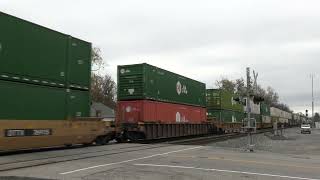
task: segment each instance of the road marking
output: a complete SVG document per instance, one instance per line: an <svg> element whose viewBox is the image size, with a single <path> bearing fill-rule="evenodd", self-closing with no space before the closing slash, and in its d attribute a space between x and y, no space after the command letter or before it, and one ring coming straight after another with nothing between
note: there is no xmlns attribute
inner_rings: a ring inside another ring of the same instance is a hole
<svg viewBox="0 0 320 180"><path fill-rule="evenodd" d="M296 165L284 164L275 163L267 162L262 162L246 160L236 159L230 159L222 157L208 157L209 160L220 160L227 161L238 162L251 163L255 164L272 165L278 166L291 167L301 168L310 169L320 169L320 167L301 166Z"/></svg>
<svg viewBox="0 0 320 180"><path fill-rule="evenodd" d="M172 151L164 153L156 154L144 157L132 159L123 161L117 162L106 164L98 165L85 168L78 169L66 172L60 173L58 174L63 175L71 174L73 173L87 170L92 169L114 165L121 164L125 163L139 160L146 159L158 156L161 156L178 152L186 151L191 150L203 148L203 146L199 146L195 147L189 148L173 151Z"/></svg>
<svg viewBox="0 0 320 180"><path fill-rule="evenodd" d="M249 172L243 171L236 171L230 170L216 169L198 168L196 167L180 166L167 165L151 164L135 164L133 165L140 166L157 167L178 168L176 169L191 169L207 171L225 172L232 173L242 174L253 175L263 176L274 177L284 178L291 179L308 180L320 180L320 179L307 178L303 177L286 176L284 175L266 174L262 173Z"/></svg>

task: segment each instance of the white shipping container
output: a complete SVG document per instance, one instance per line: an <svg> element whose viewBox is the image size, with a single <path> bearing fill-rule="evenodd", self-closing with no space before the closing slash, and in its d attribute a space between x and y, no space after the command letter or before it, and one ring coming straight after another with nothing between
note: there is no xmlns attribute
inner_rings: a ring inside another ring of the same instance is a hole
<svg viewBox="0 0 320 180"><path fill-rule="evenodd" d="M280 117L278 122L281 123L288 123L289 122L288 119L284 118L282 118Z"/></svg>
<svg viewBox="0 0 320 180"><path fill-rule="evenodd" d="M277 108L273 107L270 107L270 112L272 117L281 117L281 110Z"/></svg>
<svg viewBox="0 0 320 180"><path fill-rule="evenodd" d="M284 111L282 111L283 113L283 118L290 119L292 119L292 114L288 112Z"/></svg>

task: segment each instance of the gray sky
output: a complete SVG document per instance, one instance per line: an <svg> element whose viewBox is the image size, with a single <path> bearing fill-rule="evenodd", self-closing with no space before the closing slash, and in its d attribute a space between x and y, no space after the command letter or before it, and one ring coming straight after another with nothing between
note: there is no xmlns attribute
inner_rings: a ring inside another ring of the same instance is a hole
<svg viewBox="0 0 320 180"><path fill-rule="evenodd" d="M280 95L280 99L296 111L303 111L307 108L311 110L311 82L309 74L313 72L318 75L315 82L316 111L320 111L320 22L320 1L316 0L216 0L123 0L56 0L52 1L34 0L23 1L19 0L0 0L0 10L4 12L54 29L91 42L96 46L101 48L103 57L108 65L104 70L116 79L116 65L146 62L175 72L206 83L208 87L214 87L214 82L223 76L234 79L245 75L245 67L250 66L259 72L259 82L263 87L272 86Z"/></svg>

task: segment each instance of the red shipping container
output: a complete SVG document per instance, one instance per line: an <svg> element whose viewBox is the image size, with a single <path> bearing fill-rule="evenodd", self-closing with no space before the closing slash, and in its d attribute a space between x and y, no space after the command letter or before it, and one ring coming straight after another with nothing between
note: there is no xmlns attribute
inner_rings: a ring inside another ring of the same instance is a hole
<svg viewBox="0 0 320 180"><path fill-rule="evenodd" d="M134 101L118 101L117 108L117 123L131 123L148 122L168 124L177 123L182 123L197 124L206 122L206 108L186 105L177 104L160 102L156 101L142 100L136 100Z"/></svg>

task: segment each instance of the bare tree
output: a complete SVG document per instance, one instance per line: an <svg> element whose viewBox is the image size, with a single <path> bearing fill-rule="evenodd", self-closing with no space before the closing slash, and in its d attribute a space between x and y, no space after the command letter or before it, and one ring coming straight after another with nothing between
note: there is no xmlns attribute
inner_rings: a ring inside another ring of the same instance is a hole
<svg viewBox="0 0 320 180"><path fill-rule="evenodd" d="M115 108L116 104L116 84L113 80L110 75L101 76L97 75L93 75L92 77L91 86L91 96L92 100L96 102L100 102L111 108Z"/></svg>
<svg viewBox="0 0 320 180"><path fill-rule="evenodd" d="M289 112L291 111L288 105L279 102L279 96L277 92L271 87L267 87L267 89L265 89L260 85L258 85L257 88L256 92L254 94L260 97L264 98L264 102L267 104ZM241 97L245 97L246 95L246 87L245 80L242 78L237 79L234 81L230 80L226 78L222 78L221 80L216 81L216 84L220 90L221 89L228 91L233 92L241 96ZM250 86L252 87L253 82L250 82ZM253 94L253 92L250 93Z"/></svg>
<svg viewBox="0 0 320 180"><path fill-rule="evenodd" d="M218 88L224 90L231 92L235 92L236 88L236 84L232 81L226 78L222 78L221 80L217 81L216 82L216 86L220 87Z"/></svg>
<svg viewBox="0 0 320 180"><path fill-rule="evenodd" d="M243 78L239 78L241 79L236 79L235 82L235 87L236 93L240 95L241 96L246 96L246 89L245 82Z"/></svg>
<svg viewBox="0 0 320 180"><path fill-rule="evenodd" d="M97 74L99 73L92 72L91 75L91 97L92 101L99 102L104 104L109 107L114 108L115 108L116 104L116 84L109 74L101 75ZM92 65L98 67L98 69L92 71L97 71L102 68L103 68L104 63L103 59L101 55L101 51L100 49L96 47L92 49Z"/></svg>
<svg viewBox="0 0 320 180"><path fill-rule="evenodd" d="M92 69L92 71L98 71L104 66L104 62L102 57L101 54L101 49L97 47L93 47L92 50L91 54L92 66L97 69Z"/></svg>

